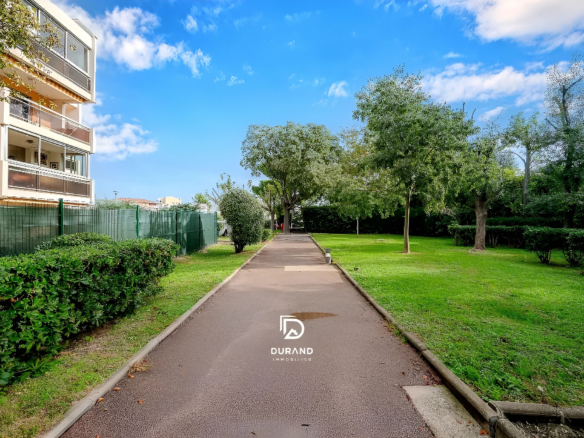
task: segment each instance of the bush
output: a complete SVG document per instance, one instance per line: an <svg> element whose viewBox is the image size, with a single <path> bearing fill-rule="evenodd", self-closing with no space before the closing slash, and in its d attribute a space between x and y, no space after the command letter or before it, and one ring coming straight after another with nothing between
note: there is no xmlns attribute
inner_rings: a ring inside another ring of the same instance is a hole
<svg viewBox="0 0 584 438"><path fill-rule="evenodd" d="M563 222L561 218L535 217L494 217L492 218L487 218L487 225L498 226L520 226L543 227L561 228L563 226Z"/></svg>
<svg viewBox="0 0 584 438"><path fill-rule="evenodd" d="M64 247L18 256L0 258L0 385L23 379L42 370L45 365L62 347L62 342L72 335L100 325L105 321L132 311L143 302L144 298L158 292L160 278L173 270L172 258L179 248L171 241L157 238Z"/></svg>
<svg viewBox="0 0 584 438"><path fill-rule="evenodd" d="M227 223L232 227L231 236L231 240L233 241L236 253L241 253L246 245L258 243L261 241L264 224L263 211L257 199L251 194L243 189L233 188L224 194L220 201L219 208Z"/></svg>
<svg viewBox="0 0 584 438"><path fill-rule="evenodd" d="M571 266L577 266L581 264L584 259L584 230L573 230L568 234L567 241L567 246L569 258L567 259Z"/></svg>
<svg viewBox="0 0 584 438"><path fill-rule="evenodd" d="M76 234L63 235L55 238L51 241L43 243L36 248L37 251L65 247L71 247L90 244L107 243L114 241L111 237L106 235L94 233L78 233Z"/></svg>
<svg viewBox="0 0 584 438"><path fill-rule="evenodd" d="M266 241L270 239L272 237L272 233L273 233L269 228L267 229L263 229L262 234L262 241Z"/></svg>
<svg viewBox="0 0 584 438"><path fill-rule="evenodd" d="M546 264L550 262L553 249L562 248L564 251L567 236L570 230L568 229L544 227L528 229L525 233L524 236L526 244L526 249L532 252L535 252L541 262Z"/></svg>

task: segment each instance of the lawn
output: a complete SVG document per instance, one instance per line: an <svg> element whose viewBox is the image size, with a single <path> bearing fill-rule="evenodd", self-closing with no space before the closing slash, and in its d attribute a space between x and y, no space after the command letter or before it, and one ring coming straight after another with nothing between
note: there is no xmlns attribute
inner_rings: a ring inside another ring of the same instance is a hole
<svg viewBox="0 0 584 438"><path fill-rule="evenodd" d="M42 376L8 387L0 393L0 437L30 437L47 430L70 408L72 403L80 399L101 383L146 343L192 306L210 290L224 279L259 249L262 245L248 246L242 254L235 254L232 245L216 245L207 250L176 259L176 270L163 280L164 291L131 315L82 335L57 357L49 371Z"/></svg>
<svg viewBox="0 0 584 438"><path fill-rule="evenodd" d="M547 403L555 405L584 405L584 278L580 269L568 267L559 251L554 253L551 265L542 265L534 254L511 248L495 248L483 253L470 253L468 248L454 246L451 238L411 237L411 255L403 255L403 237L394 235L345 235L313 234L322 247L331 248L333 260L337 262L408 330L416 333L437 356L459 377L476 390L483 399Z"/></svg>

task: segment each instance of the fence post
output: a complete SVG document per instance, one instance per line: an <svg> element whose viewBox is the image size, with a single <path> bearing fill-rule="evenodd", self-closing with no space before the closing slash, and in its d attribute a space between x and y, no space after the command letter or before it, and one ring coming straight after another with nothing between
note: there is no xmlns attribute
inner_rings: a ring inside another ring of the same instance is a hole
<svg viewBox="0 0 584 438"><path fill-rule="evenodd" d="M64 235L64 205L63 198L60 198L59 201L58 223L58 232L59 236Z"/></svg>
<svg viewBox="0 0 584 438"><path fill-rule="evenodd" d="M217 217L217 212L215 212L214 215L214 243L216 244L218 240L218 234Z"/></svg>
<svg viewBox="0 0 584 438"><path fill-rule="evenodd" d="M139 239L140 237L140 207L138 204L136 207L136 238Z"/></svg>

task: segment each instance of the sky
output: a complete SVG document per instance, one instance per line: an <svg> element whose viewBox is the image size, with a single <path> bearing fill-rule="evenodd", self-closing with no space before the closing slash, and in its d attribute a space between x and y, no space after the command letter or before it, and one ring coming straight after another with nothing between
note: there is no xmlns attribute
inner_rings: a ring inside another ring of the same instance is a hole
<svg viewBox="0 0 584 438"><path fill-rule="evenodd" d="M188 203L194 194L213 188L222 173L230 174L239 185L257 179L240 166L242 142L250 124L280 125L287 122L324 124L335 134L344 128L360 126L351 116L355 108L354 95L372 78L391 74L394 68L404 63L407 72L423 74L423 88L434 100L475 111L479 124L491 119L504 126L510 116L522 111L527 115L544 111L545 69L555 63L567 63L574 53L584 49L584 0L337 0L333 1L187 0L52 0L72 17L81 19L97 36L97 104L84 107L83 121L96 130L96 152L91 159L91 178L95 180L96 198L126 197L153 199L173 195Z"/></svg>

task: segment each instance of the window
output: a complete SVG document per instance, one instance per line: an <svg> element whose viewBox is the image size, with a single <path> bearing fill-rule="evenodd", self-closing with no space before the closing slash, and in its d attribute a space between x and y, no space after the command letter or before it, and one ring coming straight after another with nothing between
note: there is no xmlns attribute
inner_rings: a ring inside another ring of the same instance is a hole
<svg viewBox="0 0 584 438"><path fill-rule="evenodd" d="M66 46L67 59L82 70L87 72L87 66L88 50L79 40L69 33L67 33L67 48Z"/></svg>
<svg viewBox="0 0 584 438"><path fill-rule="evenodd" d="M66 153L65 168L68 174L69 173L82 176L86 176L86 154L78 153L68 152Z"/></svg>
<svg viewBox="0 0 584 438"><path fill-rule="evenodd" d="M44 25L48 22L56 31L58 42L59 43L55 46L51 49L60 55L60 56L65 57L65 31L58 25L48 16L44 12L40 11L40 24ZM49 34L46 31L40 34L44 38L48 37Z"/></svg>

